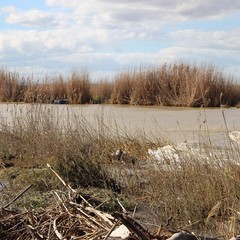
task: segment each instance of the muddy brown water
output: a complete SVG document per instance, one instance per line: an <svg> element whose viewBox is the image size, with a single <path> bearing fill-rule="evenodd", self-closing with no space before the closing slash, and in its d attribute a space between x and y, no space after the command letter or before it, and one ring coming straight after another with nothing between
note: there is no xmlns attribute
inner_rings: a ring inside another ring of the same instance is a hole
<svg viewBox="0 0 240 240"><path fill-rule="evenodd" d="M30 104L0 104L0 123L9 126L14 125L15 120L24 119L29 119L29 117L37 116L36 121L40 120L42 115L46 114L54 119L55 124L61 125L68 124L74 124L76 119L82 119L96 126L100 122L104 122L112 131L127 132L131 134L139 134L143 133L148 137L164 137L176 143L185 141L192 142L210 142L215 145L224 145L228 140L228 132L234 130L240 130L240 108L228 108L224 109L216 108L185 108L165 107L149 106L101 105L54 105L48 104L44 105Z"/></svg>

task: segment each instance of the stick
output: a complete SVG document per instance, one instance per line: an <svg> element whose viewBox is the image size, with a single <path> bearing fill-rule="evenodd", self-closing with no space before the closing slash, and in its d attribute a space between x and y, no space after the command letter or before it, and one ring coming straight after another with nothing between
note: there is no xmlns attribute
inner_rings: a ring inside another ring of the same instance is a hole
<svg viewBox="0 0 240 240"><path fill-rule="evenodd" d="M60 216L54 219L53 222L53 229L58 239L62 240L63 239L63 235L58 231L57 226L57 220L63 215L60 215Z"/></svg>
<svg viewBox="0 0 240 240"><path fill-rule="evenodd" d="M120 219L123 224L130 230L128 231L135 233L139 239L144 240L150 240L151 238L151 234L146 230L138 223L132 218L130 217L126 214L114 213L113 216L118 219Z"/></svg>
<svg viewBox="0 0 240 240"><path fill-rule="evenodd" d="M69 185L69 184L67 185L66 183L53 168L48 164L47 165L49 168L57 177L62 183L65 187L69 189L71 192L75 193L78 192ZM79 195L82 200L88 205L91 207L93 206L85 199L85 198L80 195Z"/></svg>
<svg viewBox="0 0 240 240"><path fill-rule="evenodd" d="M117 197L116 199L118 203L122 209L123 213L127 213L126 209L125 209Z"/></svg>
<svg viewBox="0 0 240 240"><path fill-rule="evenodd" d="M71 214L66 206L63 201L60 197L56 191L54 191L54 193L62 204L64 208L71 217L73 215Z"/></svg>
<svg viewBox="0 0 240 240"><path fill-rule="evenodd" d="M132 214L132 218L136 217L135 216L138 204L136 204L134 208L134 210Z"/></svg>
<svg viewBox="0 0 240 240"><path fill-rule="evenodd" d="M115 222L112 227L109 231L108 233L103 240L107 240L108 238L115 228L120 221L120 219L117 219L119 220Z"/></svg>
<svg viewBox="0 0 240 240"><path fill-rule="evenodd" d="M19 198L28 190L34 185L31 184L28 186L23 190L13 199L7 204L4 206L3 205L3 209L7 208L8 207Z"/></svg>
<svg viewBox="0 0 240 240"><path fill-rule="evenodd" d="M97 226L107 231L109 231L109 228L108 228L104 226L98 222L92 217L90 216L81 209L79 208L76 209L82 214L82 215L93 223Z"/></svg>
<svg viewBox="0 0 240 240"><path fill-rule="evenodd" d="M47 168L48 166L50 170L55 174L65 187L69 188L65 182L53 168L48 164L47 163ZM72 190L72 189L71 188L71 190Z"/></svg>

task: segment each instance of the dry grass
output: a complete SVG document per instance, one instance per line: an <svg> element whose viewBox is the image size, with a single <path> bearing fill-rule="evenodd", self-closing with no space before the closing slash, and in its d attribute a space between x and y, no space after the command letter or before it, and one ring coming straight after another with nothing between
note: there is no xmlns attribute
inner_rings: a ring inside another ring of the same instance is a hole
<svg viewBox="0 0 240 240"><path fill-rule="evenodd" d="M74 71L67 77L46 77L41 81L35 81L30 78L25 79L16 72L11 72L2 68L0 71L0 101L5 102L50 103L54 100L59 99L68 99L69 103L77 104L94 103L104 103L121 104L144 105L178 106L197 107L202 106L206 107L233 106L238 106L240 99L240 86L229 77L227 77L216 67L208 65L192 65L184 63L175 63L171 64L164 64L158 67L145 69L143 68L128 70L116 74L112 81L102 80L98 82L91 82L88 72L82 72Z"/></svg>
<svg viewBox="0 0 240 240"><path fill-rule="evenodd" d="M109 103L111 96L111 95L113 91L113 84L110 82L106 80L101 80L98 82L92 83L91 85L91 89L92 103L98 103L96 104L103 103Z"/></svg>
<svg viewBox="0 0 240 240"><path fill-rule="evenodd" d="M1 180L8 181L8 192L0 192L2 203L10 199L6 195L11 189L16 191L30 183L34 184L34 191L43 193L60 187L55 180L50 177L46 169L46 164L50 163L60 174L64 179L74 187L106 189L119 192L124 195L148 205L154 213L155 224L165 222L169 217L173 219L169 226L176 228L184 227L190 230L200 230L214 233L214 235L229 235L240 232L239 225L240 217L239 213L240 181L239 148L232 145L231 151L222 149L222 159L217 158L210 150L208 156L212 161L208 162L194 153L182 159L180 167L165 168L161 165L148 165L147 154L147 148L155 148L164 144L164 139L155 143L144 136L130 135L125 132L118 134L99 120L97 125L92 125L86 119L77 117L67 118L62 122L56 121L56 113L43 105L33 105L28 111L24 119L20 119L17 114L12 114L16 118L13 122L13 128L1 121L0 144ZM134 166L129 161L119 162L111 155L119 148L127 152L129 156L137 162ZM41 206L40 202L35 199L32 205Z"/></svg>
<svg viewBox="0 0 240 240"><path fill-rule="evenodd" d="M70 78L67 82L67 97L70 103L77 104L82 104L89 103L91 98L90 93L90 83L88 73L82 72L84 73L81 73L73 72L70 77Z"/></svg>
<svg viewBox="0 0 240 240"><path fill-rule="evenodd" d="M0 101L3 102L15 102L22 101L23 99L25 88L25 80L21 78L17 72L9 72L5 69L2 68L0 71Z"/></svg>
<svg viewBox="0 0 240 240"><path fill-rule="evenodd" d="M228 79L224 76L222 72L211 66L194 66L187 64L181 63L179 64L165 64L157 68L149 69L142 69L124 72L116 76L114 80L114 89L111 100L112 103L127 103L141 105L153 105L198 107L196 106L213 107L219 106L222 104L231 106L235 106L240 101L239 94L240 90L239 85L235 84L230 78ZM220 103L220 97L221 93L223 96Z"/></svg>

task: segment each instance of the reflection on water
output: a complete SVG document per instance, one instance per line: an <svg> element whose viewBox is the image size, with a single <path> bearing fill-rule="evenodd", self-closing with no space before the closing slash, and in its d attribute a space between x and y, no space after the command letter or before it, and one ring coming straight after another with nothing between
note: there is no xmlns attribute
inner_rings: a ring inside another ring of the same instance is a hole
<svg viewBox="0 0 240 240"><path fill-rule="evenodd" d="M132 134L136 134L140 131L144 132L149 137L158 135L165 136L177 143L185 141L194 142L202 142L210 139L213 144L224 144L227 138L227 131L240 130L240 109L235 108L221 109L217 108L213 109L160 107L125 106L111 105L42 105L20 104L0 104L0 117L1 122L10 125L18 119L27 118L34 112L39 112L39 114L48 114L55 119L55 124L74 124L73 118L81 118L90 123L97 124L97 122L102 121L108 126L113 129L117 129L125 130Z"/></svg>

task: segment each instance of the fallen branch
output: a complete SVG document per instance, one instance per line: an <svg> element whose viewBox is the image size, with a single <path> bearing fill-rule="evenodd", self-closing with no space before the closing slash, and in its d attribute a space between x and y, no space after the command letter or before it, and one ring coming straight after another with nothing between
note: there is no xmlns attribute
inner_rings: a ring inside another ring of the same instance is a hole
<svg viewBox="0 0 240 240"><path fill-rule="evenodd" d="M32 184L31 184L28 186L23 190L13 199L7 204L6 205L2 207L4 209L8 207L14 202L18 199L27 191L32 187Z"/></svg>
<svg viewBox="0 0 240 240"><path fill-rule="evenodd" d="M128 228L130 232L134 233L139 239L144 240L150 240L152 238L151 234L147 231L138 223L132 218L126 214L122 213L124 214L119 213L115 213L112 215L118 219L120 219L123 224Z"/></svg>

